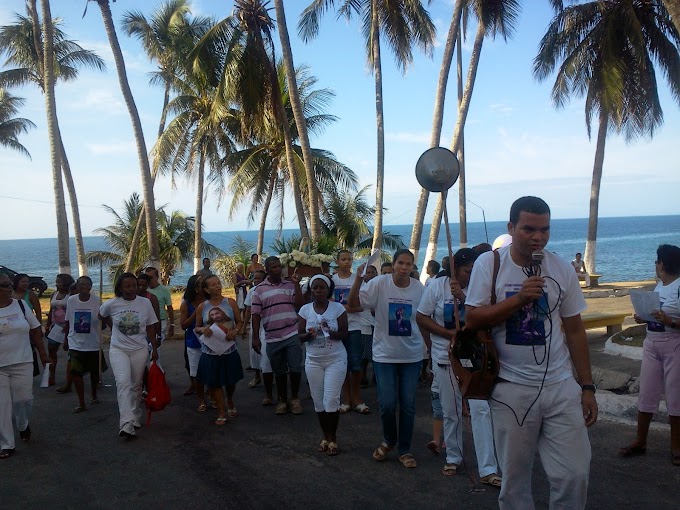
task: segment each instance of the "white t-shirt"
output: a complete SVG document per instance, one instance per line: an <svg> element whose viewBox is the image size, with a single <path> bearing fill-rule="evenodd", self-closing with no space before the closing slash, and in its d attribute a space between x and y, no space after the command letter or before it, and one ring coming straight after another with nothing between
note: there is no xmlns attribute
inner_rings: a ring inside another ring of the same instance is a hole
<svg viewBox="0 0 680 510"><path fill-rule="evenodd" d="M25 313L23 312L17 300L13 299L9 305L0 309L0 367L23 363L33 363L32 352L29 330L40 327L40 324L35 316L28 306L24 305Z"/></svg>
<svg viewBox="0 0 680 510"><path fill-rule="evenodd" d="M455 328L453 321L452 323L454 300L450 288L450 277L442 277L437 279L432 279L429 284L425 289L417 311L422 314L427 316L431 316L436 323L451 330ZM432 341L431 354L433 363L442 364L449 364L448 349L450 344L450 340L430 332L431 343Z"/></svg>
<svg viewBox="0 0 680 510"><path fill-rule="evenodd" d="M334 282L335 286L333 294L333 298L335 302L347 305L350 290L354 282L357 277L356 273L352 273L348 278L342 278L337 274L332 275L332 281ZM355 331L361 329L361 323L360 318L361 312L348 313L348 331Z"/></svg>
<svg viewBox="0 0 680 510"><path fill-rule="evenodd" d="M112 335L110 345L125 350L135 350L147 347L146 327L157 323L158 319L149 299L137 295L134 300L128 301L120 296L105 302L100 309L100 316L105 317L111 317L113 321Z"/></svg>
<svg viewBox="0 0 680 510"><path fill-rule="evenodd" d="M586 309L586 303L579 285L577 276L571 264L549 251L545 251L545 257L542 263L542 275L545 279L544 295L536 304L532 303L512 315L508 320L493 328L492 333L500 362L500 377L509 381L534 386L540 386L544 376L546 385L565 380L572 376L571 361L560 319L576 316ZM475 263L468 288L467 305L478 307L490 304L493 267L493 251L481 255ZM497 302L501 302L520 291L526 277L521 267L515 264L510 255L510 246L499 249L500 265L496 286ZM545 352L549 346L549 355Z"/></svg>
<svg viewBox="0 0 680 510"><path fill-rule="evenodd" d="M669 317L677 322L680 318L680 277L669 284L664 286L662 282L658 282L654 291L659 293L660 301L660 309ZM649 337L654 337L660 334L671 334L680 335L680 329L672 329L659 322L647 322L647 332Z"/></svg>
<svg viewBox="0 0 680 510"><path fill-rule="evenodd" d="M422 297L424 287L418 280L410 278L409 286L405 288L398 287L394 284L392 275L388 274L375 277L360 288L360 301L362 307L375 309L375 325L373 339L373 360L377 362L390 363L409 363L418 362L423 359L422 345L423 340L416 322L416 311Z"/></svg>
<svg viewBox="0 0 680 510"><path fill-rule="evenodd" d="M301 318L305 319L307 330L312 328L316 329L317 334L315 338L307 341L307 347L306 351L308 359L329 361L327 360L339 357L346 356L346 351L342 341L325 336L319 324L321 320L325 320L330 331L338 331L338 318L346 313L344 306L337 302L329 301L327 309L321 314L317 314L312 303L305 304L298 313Z"/></svg>
<svg viewBox="0 0 680 510"><path fill-rule="evenodd" d="M91 293L87 302L80 301L79 295L70 296L67 302L66 320L69 322L68 343L69 349L80 351L98 351L101 331L101 326L98 318L98 314L101 304L99 297Z"/></svg>
<svg viewBox="0 0 680 510"><path fill-rule="evenodd" d="M373 327L375 323L375 319L370 309L364 308L362 312L360 312L360 327L362 335L372 335L373 331Z"/></svg>
<svg viewBox="0 0 680 510"><path fill-rule="evenodd" d="M249 289L244 300L244 307L251 307L252 303L253 295L255 287L251 287L253 288ZM260 340L264 342L265 336L265 331L263 326L263 322L261 320L260 325ZM251 340L252 338L252 323L249 333Z"/></svg>

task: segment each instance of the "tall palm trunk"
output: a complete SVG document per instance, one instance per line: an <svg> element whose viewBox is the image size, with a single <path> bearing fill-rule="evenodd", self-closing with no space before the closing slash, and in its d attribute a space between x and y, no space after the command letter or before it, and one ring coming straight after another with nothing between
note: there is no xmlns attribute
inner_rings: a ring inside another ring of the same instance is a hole
<svg viewBox="0 0 680 510"><path fill-rule="evenodd" d="M379 30L378 0L372 0L371 5L372 10L371 33L372 58L375 83L376 109L377 151L376 189L375 214L372 249L382 249L383 220L384 166L385 151L384 144L384 124L381 64Z"/></svg>
<svg viewBox="0 0 680 510"><path fill-rule="evenodd" d="M258 258L262 256L264 241L264 236L268 212L271 204L276 183L277 173L274 171L271 176L267 193L266 199L263 205L258 234L257 249Z"/></svg>
<svg viewBox="0 0 680 510"><path fill-rule="evenodd" d="M100 8L105 28L113 54L117 70L121 90L132 122L140 167L145 208L145 215L149 254L149 265L160 269L159 254L160 250L156 227L156 214L152 180L147 151L138 111L128 83L124 60L115 29L109 4L109 0L96 0Z"/></svg>
<svg viewBox="0 0 680 510"><path fill-rule="evenodd" d="M204 197L204 177L206 158L205 149L201 147L201 152L199 160L197 179L196 210L195 218L194 241L194 274L198 272L201 268L201 259L202 221L202 216Z"/></svg>
<svg viewBox="0 0 680 510"><path fill-rule="evenodd" d="M274 0L278 28L282 49L283 60L285 68L291 105L298 132L300 145L301 146L307 181L311 238L314 243L321 237L321 230L319 214L319 210L316 206L318 193L314 171L313 159L310 146L306 122L298 90L292 53L283 4L283 0Z"/></svg>
<svg viewBox="0 0 680 510"><path fill-rule="evenodd" d="M662 0L664 5L669 13L674 26L679 33L680 31L680 0Z"/></svg>
<svg viewBox="0 0 680 510"><path fill-rule="evenodd" d="M145 228L146 223L145 218L145 205L143 204L133 235L126 263L125 271L131 272L134 261L135 255L138 249L141 235ZM167 107L169 103L170 91L170 83L166 83L165 86L163 107L158 129L157 140L160 138L164 131L167 117ZM155 183L155 179L157 172L155 162L152 168L152 190Z"/></svg>
<svg viewBox="0 0 680 510"><path fill-rule="evenodd" d="M62 176L60 142L58 122L56 109L54 63L53 27L49 0L41 0L41 9L43 18L44 34L44 55L43 59L44 71L43 77L47 117L47 123L50 147L50 156L52 167L53 186L55 197L55 207L57 227L58 259L59 273L71 274L70 259L68 219L66 213Z"/></svg>
<svg viewBox="0 0 680 510"><path fill-rule="evenodd" d="M446 91L454 50L459 32L460 23L464 0L456 0L442 59L435 100L432 130L430 143L430 147L438 147L440 143L443 120ZM417 261L422 237L423 223L429 199L429 191L422 188L418 201L409 248Z"/></svg>
<svg viewBox="0 0 680 510"><path fill-rule="evenodd" d="M470 104L479 63L485 34L485 30L483 25L479 23L471 56L465 88L462 101L459 108L457 121L450 150L456 154L460 148L462 140L462 135ZM442 194L438 198L437 204L432 222L425 260L426 262L432 259L436 256L437 246L442 219L443 205Z"/></svg>
<svg viewBox="0 0 680 510"><path fill-rule="evenodd" d="M459 176L458 180L459 196L459 247L463 248L467 247L467 226L466 203L465 171L464 152L464 129L461 133L460 147L457 155L459 163ZM458 81L457 85L458 99L458 109L461 105L463 96L463 82L462 51L462 34L459 30L457 45L457 75Z"/></svg>
<svg viewBox="0 0 680 510"><path fill-rule="evenodd" d="M588 229L584 258L587 272L591 274L596 273L596 244L598 223L599 201L600 190L605 152L605 146L608 127L608 113L603 106L600 112L600 121L597 139L590 198Z"/></svg>
<svg viewBox="0 0 680 510"><path fill-rule="evenodd" d="M88 275L88 266L86 262L86 258L82 233L77 195L70 167L69 161L67 157L61 134L59 132L59 141L61 157L61 166L63 175L69 195L73 225L77 259L80 277Z"/></svg>

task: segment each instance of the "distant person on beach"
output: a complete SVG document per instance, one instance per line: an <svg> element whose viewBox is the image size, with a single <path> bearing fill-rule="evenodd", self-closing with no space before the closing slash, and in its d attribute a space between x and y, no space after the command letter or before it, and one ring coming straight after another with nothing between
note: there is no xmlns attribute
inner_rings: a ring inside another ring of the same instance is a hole
<svg viewBox="0 0 680 510"><path fill-rule="evenodd" d="M227 344L231 344L223 354L219 354L211 349L206 343L202 342L201 355L198 366L197 377L199 384L208 386L211 392L213 401L217 407L218 416L214 423L219 426L224 426L228 418L234 418L239 415L234 402L234 396L237 382L244 378L240 355L235 342L241 325L241 317L236 302L232 299L222 295L222 284L218 276L213 275L206 278L203 283L204 291L209 295L209 299L198 306L196 313L196 325L194 329L195 333L210 338L214 333L211 327L215 322L226 336L224 340ZM226 413L223 386L226 391Z"/></svg>
<svg viewBox="0 0 680 510"><path fill-rule="evenodd" d="M124 273L117 279L114 289L115 298L104 302L99 311L99 317L111 330L111 336L109 352L109 361L115 378L119 411L119 436L128 438L136 435L136 429L141 428L142 416L142 385L143 375L149 355L147 339L151 339L151 360L155 362L158 358L156 335L157 318L150 301L137 295L137 278L131 273Z"/></svg>
<svg viewBox="0 0 680 510"><path fill-rule="evenodd" d="M301 382L303 357L301 344L298 335L298 311L304 303L300 284L300 276L295 273L289 277L290 281L282 280L282 267L279 259L273 256L265 259L265 267L268 276L254 289L251 308L253 337L252 338L252 347L256 352L260 352L264 341L267 354L276 379L278 402L275 413L279 415L286 414L289 410L294 414L302 414L302 405L299 399L299 390ZM288 399L287 390L288 374L290 378L291 392L291 400ZM261 338L260 325L264 327L265 337Z"/></svg>
<svg viewBox="0 0 680 510"><path fill-rule="evenodd" d="M210 259L206 257L207 258L203 258L202 262L203 266L200 270L198 270L196 274L204 279L214 274L213 273L211 269L210 270L211 263Z"/></svg>
<svg viewBox="0 0 680 510"><path fill-rule="evenodd" d="M643 356L640 377L640 389L638 403L637 434L635 440L628 446L622 448L618 451L624 458L646 454L648 431L654 414L658 408L663 393L665 397L671 431L671 460L673 465L680 466L680 247L664 244L657 249L656 266L656 276L660 280L654 291L659 293L661 303L659 311L653 312L654 321L647 322L635 314L635 321L640 324L647 323L647 333L643 346Z"/></svg>
<svg viewBox="0 0 680 510"><path fill-rule="evenodd" d="M590 287L591 283L590 275L588 273L585 267L585 263L580 252L575 254L575 259L570 262L576 272L579 280L584 280L586 287Z"/></svg>
<svg viewBox="0 0 680 510"><path fill-rule="evenodd" d="M83 376L89 372L91 385L91 405L99 404L100 402L97 396L97 388L99 381L100 347L101 339L101 324L98 317L101 302L98 296L91 294L92 280L87 276L80 276L76 282L77 294L69 297L67 304L66 320L67 336L65 343L68 349L71 366L71 372L78 399L78 404L74 409L74 413L80 413L87 409L84 397L84 381ZM102 359L102 371L108 368L103 357Z"/></svg>
<svg viewBox="0 0 680 510"><path fill-rule="evenodd" d="M500 363L499 379L489 399L498 458L503 476L498 506L501 510L534 508L531 486L533 460L537 451L550 483L550 508L584 509L586 504L591 456L591 450L587 428L596 422L598 413L585 330L580 315L587 307L573 268L558 256L545 249L550 236L550 208L541 198L521 197L511 205L508 228L513 244L499 249L500 265L495 289L497 304L491 305L494 252L483 253L475 262L466 299L465 326L475 329L491 328ZM533 318L528 332L518 329L528 304ZM545 252L539 274L533 265L532 254L539 250Z"/></svg>
<svg viewBox="0 0 680 510"><path fill-rule="evenodd" d="M160 341L159 346L165 339L167 335L174 336L174 312L172 304L172 298L170 290L167 286L161 284L159 280L159 273L157 269L153 267L147 267L145 273L151 277L151 282L149 286L149 292L155 295L158 300L160 312Z"/></svg>
<svg viewBox="0 0 680 510"><path fill-rule="evenodd" d="M245 272L248 278L248 279L252 280L256 271L265 271L265 267L259 262L259 255L255 253L251 255L251 262L247 267Z"/></svg>
<svg viewBox="0 0 680 510"><path fill-rule="evenodd" d="M373 345L373 366L377 381L383 439L373 453L375 461L384 461L391 450L397 446L401 465L407 468L414 468L418 465L410 450L414 428L416 396L421 365L423 339L415 321L416 309L421 299L424 287L419 281L410 277L414 262L413 253L406 249L400 249L395 252L393 259L394 273L377 277L362 285L361 279L356 279L351 288L348 303L351 307L375 308L375 323ZM365 266L361 265L356 271L361 274Z"/></svg>
<svg viewBox="0 0 680 510"><path fill-rule="evenodd" d="M336 434L339 420L341 393L348 370L348 354L344 345L348 334L348 313L346 307L339 302L329 300L333 293L334 283L324 275L313 275L306 284L312 296L312 302L302 306L299 312L298 333L300 340L307 343L305 369L315 409L324 436L319 444L318 451L333 457L339 453Z"/></svg>
<svg viewBox="0 0 680 510"><path fill-rule="evenodd" d="M50 358L49 377L49 386L55 385L55 375L58 358L57 354L64 341L66 331L64 330L65 322L67 301L70 295L70 288L74 281L71 275L65 274L58 274L55 280L56 291L50 297L50 308L47 319L45 329L48 342L48 350ZM66 383L61 387L56 390L60 393L66 393L71 391L71 376L67 364L67 370Z"/></svg>
<svg viewBox="0 0 680 510"><path fill-rule="evenodd" d="M37 348L43 365L49 361L42 339L40 324L31 310L20 301L12 298L13 284L7 275L0 273L0 459L6 459L15 453L15 426L23 442L28 442L32 436L29 421L33 403L33 362L31 345Z"/></svg>

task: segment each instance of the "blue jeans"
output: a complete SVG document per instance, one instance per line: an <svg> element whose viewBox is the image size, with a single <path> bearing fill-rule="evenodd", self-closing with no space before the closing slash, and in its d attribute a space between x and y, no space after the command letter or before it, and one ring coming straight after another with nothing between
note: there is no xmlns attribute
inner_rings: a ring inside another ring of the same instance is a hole
<svg viewBox="0 0 680 510"><path fill-rule="evenodd" d="M376 379L384 441L388 446L398 445L399 456L409 453L414 429L416 394L421 365L421 361L410 363L383 363L374 361L373 363ZM397 426L397 404L399 408L399 426Z"/></svg>

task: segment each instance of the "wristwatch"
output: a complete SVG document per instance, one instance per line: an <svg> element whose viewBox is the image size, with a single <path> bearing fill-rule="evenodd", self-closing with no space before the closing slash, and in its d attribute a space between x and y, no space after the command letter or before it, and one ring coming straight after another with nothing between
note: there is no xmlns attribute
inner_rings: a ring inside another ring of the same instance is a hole
<svg viewBox="0 0 680 510"><path fill-rule="evenodd" d="M585 385L581 385L582 389L582 391L591 391L594 393L596 393L597 388L595 384L583 384Z"/></svg>

